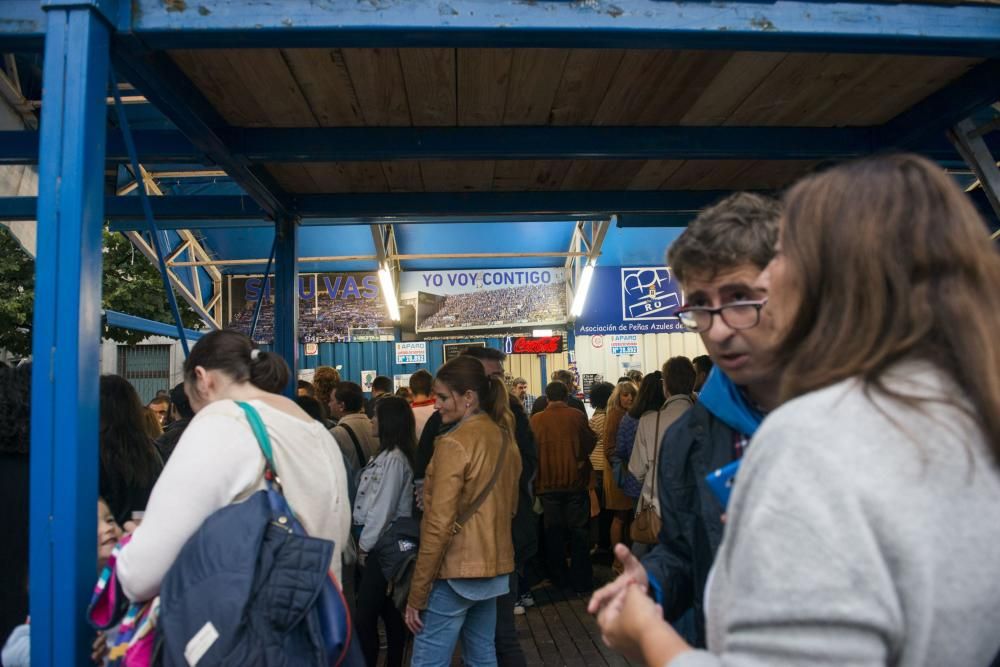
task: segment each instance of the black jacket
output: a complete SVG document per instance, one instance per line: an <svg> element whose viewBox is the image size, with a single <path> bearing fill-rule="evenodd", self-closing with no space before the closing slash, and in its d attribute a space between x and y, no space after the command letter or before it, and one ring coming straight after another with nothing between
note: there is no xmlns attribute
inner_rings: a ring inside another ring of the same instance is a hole
<svg viewBox="0 0 1000 667"><path fill-rule="evenodd" d="M173 422L166 426L163 433L155 440L155 444L165 466L191 419L181 419Z"/></svg>
<svg viewBox="0 0 1000 667"><path fill-rule="evenodd" d="M697 647L705 647L705 620L703 604L706 581L723 536L722 507L704 480L707 475L735 459L733 429L719 420L700 403L696 403L667 430L661 443L657 474L658 491L662 522L659 543L641 560L648 574L656 580L662 593L662 604L666 618L672 621L677 619L689 608L694 607Z"/></svg>
<svg viewBox="0 0 1000 667"><path fill-rule="evenodd" d="M522 468L519 484L518 509L512 524L512 534L516 563L522 563L537 552L537 531L533 509L533 497L531 486L537 472L538 462L537 449L527 416L519 400L510 396L510 407L515 419L515 439L521 456ZM416 456L414 471L414 479L419 480L424 478L434 450L434 442L437 436L450 430L451 426L443 426L439 412L435 411L428 420L421 435Z"/></svg>

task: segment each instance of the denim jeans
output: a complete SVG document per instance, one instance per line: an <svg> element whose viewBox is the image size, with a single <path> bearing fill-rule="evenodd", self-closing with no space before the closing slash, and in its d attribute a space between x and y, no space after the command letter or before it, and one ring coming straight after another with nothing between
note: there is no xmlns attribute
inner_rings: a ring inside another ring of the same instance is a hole
<svg viewBox="0 0 1000 667"><path fill-rule="evenodd" d="M461 636L463 663L469 667L496 667L495 632L497 606L495 597L477 601L465 598L456 593L447 581L439 579L433 585L427 607L421 614L423 629L414 638L411 667L446 667L450 665L457 641Z"/></svg>

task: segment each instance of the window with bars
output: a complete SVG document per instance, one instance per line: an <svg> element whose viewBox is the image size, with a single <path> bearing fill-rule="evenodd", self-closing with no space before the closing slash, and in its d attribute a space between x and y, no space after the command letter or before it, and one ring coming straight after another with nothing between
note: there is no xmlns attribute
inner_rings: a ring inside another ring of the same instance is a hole
<svg viewBox="0 0 1000 667"><path fill-rule="evenodd" d="M136 389L144 405L154 398L158 390L169 390L170 374L170 345L140 345L134 346L118 345L118 374L128 380Z"/></svg>

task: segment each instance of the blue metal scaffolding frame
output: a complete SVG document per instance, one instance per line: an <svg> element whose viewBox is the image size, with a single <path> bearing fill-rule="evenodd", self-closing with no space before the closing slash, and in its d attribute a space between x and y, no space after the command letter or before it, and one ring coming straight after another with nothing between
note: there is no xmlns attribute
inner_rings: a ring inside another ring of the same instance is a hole
<svg viewBox="0 0 1000 667"><path fill-rule="evenodd" d="M91 640L82 614L94 582L96 568L95 537L98 482L99 344L101 329L101 292L104 140L111 26L99 8L52 2L48 4L44 80L46 106L42 113L35 299L33 330L31 498L30 517L30 591L32 662L39 665L76 665L87 655Z"/></svg>
<svg viewBox="0 0 1000 667"><path fill-rule="evenodd" d="M31 561L32 661L38 665L81 665L90 651L83 613L95 575L94 533L97 487L98 343L100 334L101 230L106 213L120 229L134 229L144 213L137 198L102 196L105 161L126 155L120 135L106 130L106 87L110 62L180 129L136 132L137 149L160 160L219 164L248 196L172 197L149 201L164 230L201 226L275 226L276 349L296 368L298 226L302 224L369 224L376 221L439 221L461 216L517 215L521 219L571 219L613 210L634 216L685 217L719 196L718 192L421 193L288 196L254 161L418 159L452 157L718 158L778 159L850 157L893 146L916 148L944 160L954 154L939 136L944 129L1000 97L1000 7L985 5L884 4L785 0L723 3L623 0L586 3L471 0L391 0L374 5L347 0L267 2L263 0L202 0L197 6L151 0L7 0L0 32L2 50L39 49L44 38L44 101L41 133L4 133L0 141L0 164L40 160L39 197L0 199L0 219L38 219L38 238L32 402ZM286 130L237 130L229 127L163 52L166 48L238 48L385 46L669 48L945 55L987 58L962 78L878 129L744 128L498 128L485 132L459 129L317 130L293 138Z"/></svg>

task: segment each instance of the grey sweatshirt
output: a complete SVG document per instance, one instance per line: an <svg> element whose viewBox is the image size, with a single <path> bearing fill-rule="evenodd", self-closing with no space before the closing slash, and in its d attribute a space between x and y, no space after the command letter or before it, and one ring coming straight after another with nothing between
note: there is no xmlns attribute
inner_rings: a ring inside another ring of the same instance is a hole
<svg viewBox="0 0 1000 667"><path fill-rule="evenodd" d="M987 666L1000 649L1000 472L990 455L981 431L957 408L927 399L932 396L958 397L958 389L940 373L923 364L909 363L895 367L889 386L924 398L916 411L875 393L870 400L855 379L794 399L772 414L756 434L737 478L729 510L727 528L706 593L709 650L682 654L669 667L821 665Z"/></svg>

